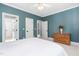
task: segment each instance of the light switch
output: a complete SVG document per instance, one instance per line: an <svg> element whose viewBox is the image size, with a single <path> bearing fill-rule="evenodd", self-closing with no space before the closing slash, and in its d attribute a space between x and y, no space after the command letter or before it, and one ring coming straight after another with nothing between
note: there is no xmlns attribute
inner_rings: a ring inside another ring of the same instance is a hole
<svg viewBox="0 0 79 59"><path fill-rule="evenodd" d="M25 30L24 27L23 30Z"/></svg>

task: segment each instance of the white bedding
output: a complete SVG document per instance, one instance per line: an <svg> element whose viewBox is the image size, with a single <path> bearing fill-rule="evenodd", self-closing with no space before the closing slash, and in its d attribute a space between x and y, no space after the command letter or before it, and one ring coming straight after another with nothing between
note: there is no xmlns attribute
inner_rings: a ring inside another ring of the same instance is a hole
<svg viewBox="0 0 79 59"><path fill-rule="evenodd" d="M28 39L18 40L14 42L4 43L0 43L0 55L7 56L66 56L67 54L63 48L57 44L53 42L41 39L35 38L32 38Z"/></svg>

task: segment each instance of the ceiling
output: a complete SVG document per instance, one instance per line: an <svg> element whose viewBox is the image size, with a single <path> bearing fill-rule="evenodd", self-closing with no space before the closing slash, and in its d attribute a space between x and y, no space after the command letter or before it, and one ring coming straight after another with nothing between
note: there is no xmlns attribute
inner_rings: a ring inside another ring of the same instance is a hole
<svg viewBox="0 0 79 59"><path fill-rule="evenodd" d="M44 3L44 9L42 10L38 10L37 7L38 3L4 3L4 4L17 8L25 11L39 16L43 17L53 14L63 11L69 9L79 6L79 3Z"/></svg>

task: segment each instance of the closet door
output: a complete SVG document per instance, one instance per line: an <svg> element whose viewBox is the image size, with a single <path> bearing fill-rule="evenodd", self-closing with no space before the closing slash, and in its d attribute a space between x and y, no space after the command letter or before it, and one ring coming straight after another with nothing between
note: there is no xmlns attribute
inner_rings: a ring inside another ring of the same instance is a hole
<svg viewBox="0 0 79 59"><path fill-rule="evenodd" d="M19 33L18 30L19 32L18 28L19 30L18 23L18 18L12 15L8 14L5 13L3 16L4 17L3 20L3 41L6 42L15 41L20 38L18 38Z"/></svg>
<svg viewBox="0 0 79 59"><path fill-rule="evenodd" d="M44 39L48 39L48 21L42 21L42 38Z"/></svg>

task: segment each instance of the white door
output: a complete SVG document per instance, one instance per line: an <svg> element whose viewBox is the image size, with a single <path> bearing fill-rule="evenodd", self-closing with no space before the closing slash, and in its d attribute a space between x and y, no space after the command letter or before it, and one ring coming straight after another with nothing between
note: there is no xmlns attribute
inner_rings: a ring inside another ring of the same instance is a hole
<svg viewBox="0 0 79 59"><path fill-rule="evenodd" d="M42 21L42 38L44 39L48 39L48 21Z"/></svg>
<svg viewBox="0 0 79 59"><path fill-rule="evenodd" d="M5 13L3 13L3 22L2 20L3 24L2 23L3 27L2 25L3 29L2 32L3 30L3 42L4 42L17 41L15 40L19 39L19 29L18 20L19 18L18 17L11 14Z"/></svg>
<svg viewBox="0 0 79 59"><path fill-rule="evenodd" d="M42 21L41 20L37 20L37 38L41 38L42 32Z"/></svg>
<svg viewBox="0 0 79 59"><path fill-rule="evenodd" d="M33 19L29 18L26 18L26 38L33 38Z"/></svg>

